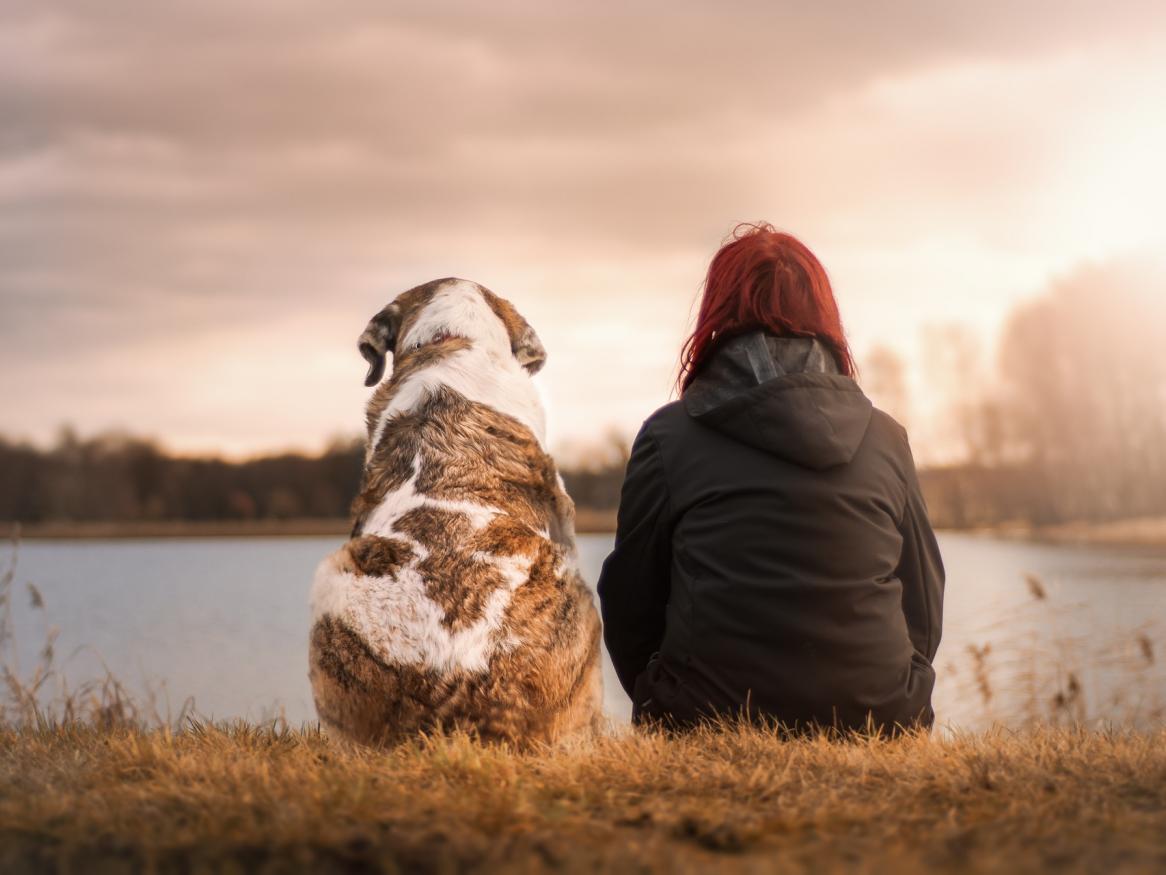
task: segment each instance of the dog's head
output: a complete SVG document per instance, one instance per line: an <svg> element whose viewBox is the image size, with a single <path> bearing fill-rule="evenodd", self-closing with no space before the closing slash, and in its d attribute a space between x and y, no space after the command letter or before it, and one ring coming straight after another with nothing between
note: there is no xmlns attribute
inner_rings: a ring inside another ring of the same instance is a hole
<svg viewBox="0 0 1166 875"><path fill-rule="evenodd" d="M473 344L502 355L509 355L532 376L545 364L546 352L534 330L509 302L474 282L453 278L432 281L404 292L371 319L358 340L359 352L370 364L365 380L366 387L376 385L384 375L386 354L391 352L397 360L429 344L452 337L464 338Z"/></svg>

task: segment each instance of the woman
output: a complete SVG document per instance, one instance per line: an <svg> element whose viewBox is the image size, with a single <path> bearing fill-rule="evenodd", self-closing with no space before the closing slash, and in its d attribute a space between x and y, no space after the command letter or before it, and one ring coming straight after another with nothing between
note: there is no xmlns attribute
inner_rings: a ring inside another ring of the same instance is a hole
<svg viewBox="0 0 1166 875"><path fill-rule="evenodd" d="M744 227L715 255L708 272L697 323L682 352L679 401L663 406L645 422L632 447L620 503L615 548L604 565L598 586L608 648L620 681L633 700L633 720L685 727L718 714L775 720L791 728L886 729L932 725L933 661L940 638L944 569L923 501L906 433L892 418L874 408L854 380L854 367L827 274L812 252L791 236L762 225Z"/></svg>

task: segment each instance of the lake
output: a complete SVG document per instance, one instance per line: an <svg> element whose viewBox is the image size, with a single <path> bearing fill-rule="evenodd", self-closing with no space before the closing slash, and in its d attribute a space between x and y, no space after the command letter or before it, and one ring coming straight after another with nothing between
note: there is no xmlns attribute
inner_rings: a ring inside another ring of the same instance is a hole
<svg viewBox="0 0 1166 875"><path fill-rule="evenodd" d="M308 591L316 563L339 543L335 538L277 538L37 541L20 544L15 581L15 622L21 665L29 671L50 625L59 628L56 656L72 686L102 675L105 666L132 690L155 688L176 712L186 697L194 697L197 713L208 717L262 719L282 714L293 723L315 720L307 677ZM1143 726L1166 721L1166 550L1049 545L951 533L939 537L948 573L944 637L937 661L936 709L940 723L958 729L979 729L996 722L1014 726L1032 718L1123 722ZM610 535L580 536L580 552L585 576L593 584L611 543ZM630 704L605 660L606 705L613 718L626 721ZM24 584L34 584L44 598L44 611L31 608Z"/></svg>

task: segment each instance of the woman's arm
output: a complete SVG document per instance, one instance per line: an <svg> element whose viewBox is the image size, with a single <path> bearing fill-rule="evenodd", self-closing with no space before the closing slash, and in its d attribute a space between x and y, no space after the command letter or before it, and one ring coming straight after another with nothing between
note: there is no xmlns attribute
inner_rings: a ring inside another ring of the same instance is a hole
<svg viewBox="0 0 1166 875"><path fill-rule="evenodd" d="M664 633L665 612L670 590L671 536L668 490L658 447L646 424L637 436L631 450L619 506L615 547L604 563L597 587L601 605L605 642L622 686L631 696L636 678L645 668L652 654L659 649Z"/></svg>
<svg viewBox="0 0 1166 875"><path fill-rule="evenodd" d="M907 503L899 529L903 539L902 553L896 575L903 586L902 604L910 636L915 649L926 657L929 663L934 660L941 636L945 571L936 538L931 525L913 461L909 456Z"/></svg>

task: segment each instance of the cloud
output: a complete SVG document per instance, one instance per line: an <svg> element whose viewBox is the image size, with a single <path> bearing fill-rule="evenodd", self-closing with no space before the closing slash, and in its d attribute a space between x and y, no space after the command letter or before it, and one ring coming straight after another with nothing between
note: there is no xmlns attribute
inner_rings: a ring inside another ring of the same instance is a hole
<svg viewBox="0 0 1166 875"><path fill-rule="evenodd" d="M1131 178L1165 139L1144 114L1164 94L1162 55L1166 10L1158 3L1064 3L1051 17L1043 4L771 4L635 3L609 11L578 3L420 4L281 2L184 4L7 2L0 3L0 386L20 394L0 420L0 430L44 437L59 421L136 426L190 445L219 442L238 448L311 441L359 422L360 386L336 393L354 332L394 292L437 275L466 274L516 298L552 347L547 389L565 432L580 433L612 420L627 428L666 396L676 350L706 259L735 219L768 218L805 235L831 269L859 344L937 317L973 318L989 329L1010 302L1080 255L1103 254L1152 224L1160 179ZM313 412L231 406L210 375L274 398L308 385ZM1125 226L1081 221L1063 207L1077 190L1102 212L1127 211Z"/></svg>

